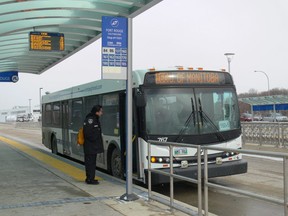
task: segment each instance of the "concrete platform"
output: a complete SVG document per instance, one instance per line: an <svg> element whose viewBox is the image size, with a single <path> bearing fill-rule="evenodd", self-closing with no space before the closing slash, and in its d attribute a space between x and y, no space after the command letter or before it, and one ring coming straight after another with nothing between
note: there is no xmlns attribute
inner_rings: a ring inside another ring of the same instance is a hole
<svg viewBox="0 0 288 216"><path fill-rule="evenodd" d="M0 134L0 185L1 189L0 196L0 215L3 216L32 216L51 215L72 216L107 215L111 216L126 215L136 216L147 215L173 215L180 216L186 214L177 210L170 211L169 207L154 201L148 201L146 189L138 186L133 186L133 193L137 195L139 199L135 201L127 202L119 199L126 191L126 187L125 182L98 171L96 173L100 183L99 185L88 185L84 183L85 173L84 166L53 154L46 150L42 147L36 146L32 143L25 143L25 139L13 138L11 134L5 135L1 129ZM35 130L31 135L40 132ZM195 215L198 215L196 208Z"/></svg>

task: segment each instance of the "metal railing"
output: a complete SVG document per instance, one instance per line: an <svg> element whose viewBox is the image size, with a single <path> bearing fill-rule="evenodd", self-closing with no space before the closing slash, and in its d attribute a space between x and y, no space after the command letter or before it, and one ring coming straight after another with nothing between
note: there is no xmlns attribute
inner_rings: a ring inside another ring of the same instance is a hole
<svg viewBox="0 0 288 216"><path fill-rule="evenodd" d="M241 124L242 128L242 132L243 144L249 143L253 143L261 145L265 145L282 148L283 147L288 147L288 123L286 122L284 123L280 122L276 123L268 122L242 122Z"/></svg>
<svg viewBox="0 0 288 216"><path fill-rule="evenodd" d="M229 148L218 147L204 146L185 144L174 143L168 142L164 143L162 142L148 140L148 199L155 200L164 204L169 205L171 210L176 209L191 215L196 215L200 216L204 214L205 216L209 216L208 201L208 188L214 188L224 190L269 202L281 205L283 205L284 216L288 216L288 153L278 153L262 151L249 150L237 149L238 154L239 153L251 155L256 155L280 158L284 159L283 160L283 199L279 199L274 197L267 196L244 190L237 189L216 184L208 181L208 150L213 150L231 152L235 152L235 149ZM173 147L182 147L197 148L197 160L198 176L197 180L179 175L174 174L173 169ZM174 178L198 184L198 212L192 207L182 206L178 204L175 204L174 195ZM165 146L169 147L170 167L170 173L165 172L160 169L151 169L151 145L158 145ZM170 202L164 199L160 199L152 194L151 185L151 172L169 176L170 178ZM204 167L204 190L203 195L201 188L202 180L201 171L203 165ZM202 150L204 153L204 160L201 165L201 154ZM204 197L204 208L202 211L202 197Z"/></svg>
<svg viewBox="0 0 288 216"><path fill-rule="evenodd" d="M164 204L169 205L171 210L176 209L191 215L197 215L197 212L191 208L184 207L180 205L176 205L174 201L174 178L192 183L196 183L198 188L198 216L202 215L202 200L201 181L202 177L201 176L201 147L198 145L185 144L173 143L166 142L148 141L148 198L154 200L155 200ZM197 148L197 168L198 174L197 172L198 177L197 180L195 179L185 177L180 175L174 174L173 169L173 148L174 146L181 147L188 147ZM151 172L156 173L170 177L170 201L169 203L164 200L152 195L151 184ZM152 169L151 166L151 145L158 145L170 147L169 148L170 173L165 172L160 169Z"/></svg>

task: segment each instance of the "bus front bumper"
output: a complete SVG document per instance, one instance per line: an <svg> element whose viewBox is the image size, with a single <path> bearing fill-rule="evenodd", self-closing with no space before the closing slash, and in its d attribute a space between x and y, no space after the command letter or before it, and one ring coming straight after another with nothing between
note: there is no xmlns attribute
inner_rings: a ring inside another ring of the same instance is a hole
<svg viewBox="0 0 288 216"><path fill-rule="evenodd" d="M223 164L209 164L208 167L208 178L218 177L246 173L248 168L247 160L241 160L226 162L221 163ZM198 173L197 166L190 166L186 168L182 168L178 167L173 168L174 174L179 175L190 178L197 179L198 177ZM151 172L151 183L154 184L158 184L169 183L171 177L157 173ZM170 172L170 168L161 169L160 170L165 172L169 174ZM148 170L146 169L145 171L146 183L148 183ZM201 175L203 179L204 176L204 167L202 164L202 170ZM180 181L175 178L174 177L174 181Z"/></svg>

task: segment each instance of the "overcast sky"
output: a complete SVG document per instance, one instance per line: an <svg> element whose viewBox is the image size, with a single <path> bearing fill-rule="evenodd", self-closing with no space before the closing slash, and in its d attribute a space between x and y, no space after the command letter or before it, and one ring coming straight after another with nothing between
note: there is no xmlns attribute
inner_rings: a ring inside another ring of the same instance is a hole
<svg viewBox="0 0 288 216"><path fill-rule="evenodd" d="M244 93L254 89L260 92L268 89L267 77L262 73L254 73L255 70L265 71L268 76L270 83L270 89L277 88L288 88L287 83L288 78L286 70L288 46L288 0L216 0L163 0L162 2L133 19L133 69L139 69L171 67L177 65L190 66L195 68L200 67L207 69L218 70L229 67L224 53L231 52L236 54L231 62L231 73L234 79L238 93ZM0 110L9 109L16 105L28 106L30 98L32 106L39 105L39 87L43 88L42 94L47 91L52 92L80 84L100 79L101 73L101 39L58 65L40 75L36 75L20 73L18 83L0 83Z"/></svg>

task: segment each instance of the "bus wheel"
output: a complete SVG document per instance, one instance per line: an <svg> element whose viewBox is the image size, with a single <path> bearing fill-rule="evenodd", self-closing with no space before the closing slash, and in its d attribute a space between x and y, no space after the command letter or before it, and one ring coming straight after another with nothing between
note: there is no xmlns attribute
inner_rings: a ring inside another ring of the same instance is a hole
<svg viewBox="0 0 288 216"><path fill-rule="evenodd" d="M121 155L120 151L116 148L115 148L112 153L111 158L111 174L115 177L122 179L123 177L122 165L121 160Z"/></svg>
<svg viewBox="0 0 288 216"><path fill-rule="evenodd" d="M57 141L55 136L53 136L52 139L51 145L51 149L53 154L57 154Z"/></svg>

